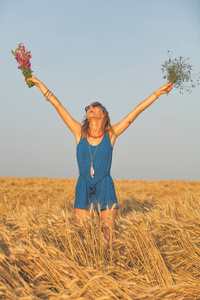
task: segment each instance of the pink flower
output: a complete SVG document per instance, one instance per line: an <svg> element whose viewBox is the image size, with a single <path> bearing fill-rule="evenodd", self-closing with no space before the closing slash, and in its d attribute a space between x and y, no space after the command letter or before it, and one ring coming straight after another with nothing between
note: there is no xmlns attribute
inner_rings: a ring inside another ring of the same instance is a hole
<svg viewBox="0 0 200 300"><path fill-rule="evenodd" d="M25 45L24 47L22 43L21 42L18 46L18 48L13 51L11 49L11 51L15 58L18 64L18 69L22 70L23 75L26 77L26 76L31 77L32 72L31 69L30 59L31 57L31 52L25 49ZM27 82L28 86L31 87L35 84L33 83Z"/></svg>

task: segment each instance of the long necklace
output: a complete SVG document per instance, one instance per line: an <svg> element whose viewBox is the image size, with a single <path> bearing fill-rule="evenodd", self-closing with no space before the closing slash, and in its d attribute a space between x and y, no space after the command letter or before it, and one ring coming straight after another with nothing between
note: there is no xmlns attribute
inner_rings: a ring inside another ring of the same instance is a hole
<svg viewBox="0 0 200 300"><path fill-rule="evenodd" d="M95 156L97 149L99 145L97 145L97 146L93 155L93 157L91 153L90 145L88 142L89 148L89 150L91 159L91 163L90 174L92 178L94 178L95 172L93 166L93 160Z"/></svg>

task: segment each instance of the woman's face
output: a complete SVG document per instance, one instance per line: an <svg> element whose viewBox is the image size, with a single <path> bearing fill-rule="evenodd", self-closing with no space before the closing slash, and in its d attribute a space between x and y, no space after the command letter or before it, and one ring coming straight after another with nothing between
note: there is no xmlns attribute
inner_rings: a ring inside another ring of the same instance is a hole
<svg viewBox="0 0 200 300"><path fill-rule="evenodd" d="M98 119L104 118L105 116L103 111L101 107L99 106L95 107L94 108L91 104L89 108L87 111L87 116L88 120L93 118Z"/></svg>

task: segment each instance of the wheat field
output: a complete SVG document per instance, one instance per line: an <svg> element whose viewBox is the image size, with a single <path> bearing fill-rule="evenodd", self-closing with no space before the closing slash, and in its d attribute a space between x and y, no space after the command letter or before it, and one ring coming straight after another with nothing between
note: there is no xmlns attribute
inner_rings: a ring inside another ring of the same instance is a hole
<svg viewBox="0 0 200 300"><path fill-rule="evenodd" d="M97 300L120 299L130 300L135 299L186 299L191 300L200 298L200 181L144 181L124 180L114 181L120 208L115 230L111 234L111 240L107 243L101 230L101 224L96 213L93 221L88 220L83 238L79 236L75 228L73 211L74 195L76 179L22 178L0 177L0 299L7 299L11 300L20 299L26 300L39 299L75 299L84 300L93 299Z"/></svg>

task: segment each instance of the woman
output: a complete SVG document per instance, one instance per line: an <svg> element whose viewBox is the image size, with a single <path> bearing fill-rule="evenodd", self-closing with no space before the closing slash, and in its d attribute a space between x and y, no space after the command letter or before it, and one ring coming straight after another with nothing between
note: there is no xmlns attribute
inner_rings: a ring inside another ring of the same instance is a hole
<svg viewBox="0 0 200 300"><path fill-rule="evenodd" d="M98 102L94 102L86 107L86 117L82 125L71 117L67 110L63 107L57 98L49 91L45 85L34 76L25 80L34 82L39 88L46 98L55 108L75 137L77 149L77 157L80 175L76 187L76 197L74 207L76 227L81 228L88 217L92 219L93 215L91 207L97 210L103 224L103 230L109 237L110 233L110 227L114 227L115 221L117 215L118 205L114 187L113 181L110 175L110 171L112 156L112 151L116 138L127 129L137 116L154 102L161 95L171 91L173 84L168 82L142 102L119 123L111 126L108 113L104 106Z"/></svg>

